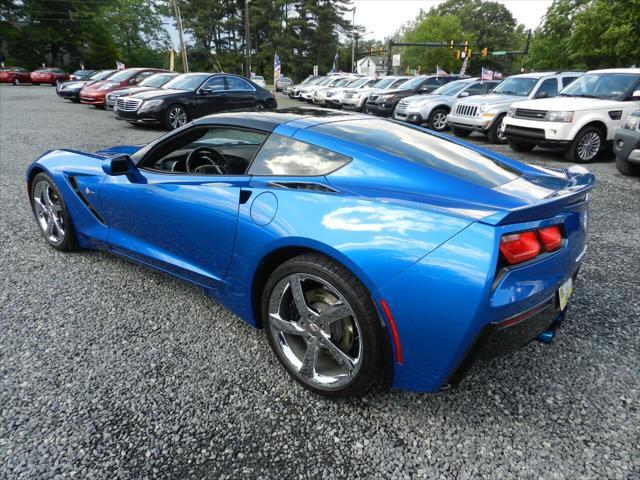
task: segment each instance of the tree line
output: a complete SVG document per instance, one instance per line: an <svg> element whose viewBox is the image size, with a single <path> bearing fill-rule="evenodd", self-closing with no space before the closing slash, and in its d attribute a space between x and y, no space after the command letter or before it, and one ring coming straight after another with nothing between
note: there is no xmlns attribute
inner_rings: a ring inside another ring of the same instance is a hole
<svg viewBox="0 0 640 480"><path fill-rule="evenodd" d="M399 28L392 38L397 41L413 42L438 41L468 41L473 53L467 72L475 74L483 67L514 74L522 69L583 69L638 64L640 52L640 0L555 0L533 34L528 55L481 58L480 49L515 51L524 49L528 34L504 4L492 1L446 0ZM175 27L172 0L0 0L0 57L6 64L35 68L43 63L73 69L82 64L89 68L113 67L117 59L129 66L169 67L170 29ZM276 50L281 60L283 74L300 80L310 74L316 64L322 74L329 71L338 52L338 70L351 70L351 41L354 31L362 33L365 27L350 25L352 0L253 0L250 5L252 71L271 79L273 70L273 60ZM244 0L179 0L186 35L190 70L242 72L245 46ZM450 72L458 72L462 61L455 58L455 49L439 48L405 47L393 52L402 54L402 67L419 68L423 72L434 72L436 65ZM360 40L359 50L387 45L383 39ZM391 2L371 8L393 8ZM177 71L182 67L178 57L175 63Z"/></svg>

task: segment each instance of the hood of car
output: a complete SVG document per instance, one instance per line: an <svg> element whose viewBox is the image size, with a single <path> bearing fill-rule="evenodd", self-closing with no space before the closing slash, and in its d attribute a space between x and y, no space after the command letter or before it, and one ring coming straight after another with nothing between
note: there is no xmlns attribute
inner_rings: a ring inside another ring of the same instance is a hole
<svg viewBox="0 0 640 480"><path fill-rule="evenodd" d="M411 105L422 105L434 102L450 101L454 99L454 96L433 94L426 94L422 95L414 95L404 98L402 102L408 103Z"/></svg>
<svg viewBox="0 0 640 480"><path fill-rule="evenodd" d="M110 93L113 95L121 96L123 95L127 95L148 91L155 90L159 89L156 87L152 87L139 86L135 87L132 87L120 89Z"/></svg>
<svg viewBox="0 0 640 480"><path fill-rule="evenodd" d="M508 95L496 93L494 94L479 95L470 97L466 97L459 99L460 103L475 105L481 105L485 104L491 106L509 105L514 102L525 100L529 97L514 95Z"/></svg>
<svg viewBox="0 0 640 480"><path fill-rule="evenodd" d="M167 89L154 89L141 92L137 92L131 95L131 97L138 98L145 100L158 98L162 98L176 96L188 94L193 92L181 90Z"/></svg>
<svg viewBox="0 0 640 480"><path fill-rule="evenodd" d="M620 102L615 100L579 97L558 96L552 98L531 100L517 103L519 108L523 108L541 110L568 111L580 111L585 110L610 109L621 108L628 104L625 102Z"/></svg>

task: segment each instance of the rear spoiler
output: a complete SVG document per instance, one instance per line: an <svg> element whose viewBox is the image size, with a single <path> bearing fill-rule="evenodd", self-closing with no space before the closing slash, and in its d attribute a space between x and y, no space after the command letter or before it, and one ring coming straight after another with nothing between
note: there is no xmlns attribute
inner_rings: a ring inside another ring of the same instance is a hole
<svg viewBox="0 0 640 480"><path fill-rule="evenodd" d="M546 219L554 217L564 208L584 202L586 200L587 194L595 185L595 176L585 168L577 165L564 170L567 177L568 183L566 187L555 192L550 196L532 205L528 205L510 210L495 213L487 217L481 219L480 222L496 226L517 223Z"/></svg>

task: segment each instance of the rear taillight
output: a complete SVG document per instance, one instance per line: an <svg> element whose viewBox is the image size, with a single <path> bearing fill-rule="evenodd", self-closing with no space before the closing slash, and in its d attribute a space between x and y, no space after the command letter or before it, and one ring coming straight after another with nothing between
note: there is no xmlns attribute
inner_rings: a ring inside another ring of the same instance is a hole
<svg viewBox="0 0 640 480"><path fill-rule="evenodd" d="M545 228L538 230L539 237L543 246L546 251L552 251L557 249L561 246L562 242L562 234L559 227L556 225L551 227Z"/></svg>
<svg viewBox="0 0 640 480"><path fill-rule="evenodd" d="M510 264L517 264L531 259L536 257L540 251L541 247L537 237L535 233L531 231L529 232L525 232L506 235L502 237L500 247L501 252L506 261Z"/></svg>
<svg viewBox="0 0 640 480"><path fill-rule="evenodd" d="M503 258L510 265L521 263L536 257L543 251L550 252L558 249L562 244L562 233L559 226L546 227L541 229L504 235L501 240L500 245L500 251Z"/></svg>

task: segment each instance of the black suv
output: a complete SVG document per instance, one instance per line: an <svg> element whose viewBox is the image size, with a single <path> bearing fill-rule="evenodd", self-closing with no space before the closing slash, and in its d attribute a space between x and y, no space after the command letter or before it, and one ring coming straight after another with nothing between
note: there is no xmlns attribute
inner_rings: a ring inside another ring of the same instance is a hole
<svg viewBox="0 0 640 480"><path fill-rule="evenodd" d="M420 75L402 84L399 88L378 93L372 93L367 101L366 106L367 111L376 115L388 117L392 115L397 104L401 99L412 95L421 94L427 94L432 92L441 86L452 81L461 79L460 75L446 75L442 76L430 75Z"/></svg>
<svg viewBox="0 0 640 480"><path fill-rule="evenodd" d="M277 103L271 92L240 76L230 74L188 73L174 78L159 89L118 97L114 110L119 118L134 124L162 125L171 130L183 126L192 119L223 111L238 110L253 110L276 109Z"/></svg>

